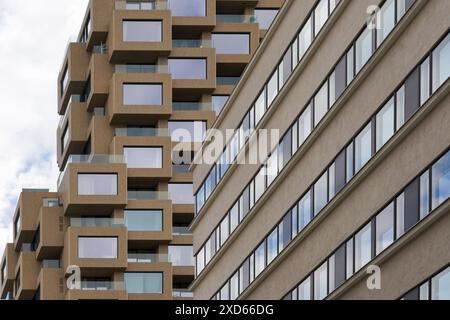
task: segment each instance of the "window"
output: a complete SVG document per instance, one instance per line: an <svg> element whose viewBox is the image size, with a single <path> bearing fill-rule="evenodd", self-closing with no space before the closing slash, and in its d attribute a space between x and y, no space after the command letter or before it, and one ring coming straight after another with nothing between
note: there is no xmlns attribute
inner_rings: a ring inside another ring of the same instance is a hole
<svg viewBox="0 0 450 320"><path fill-rule="evenodd" d="M168 186L168 190L170 198L171 199L173 204L194 204L195 198L194 200L193 191L193 185L191 184L169 184Z"/></svg>
<svg viewBox="0 0 450 320"><path fill-rule="evenodd" d="M376 220L376 256L392 244L394 240L394 203L392 203L381 212L377 215Z"/></svg>
<svg viewBox="0 0 450 320"><path fill-rule="evenodd" d="M290 212L286 214L281 222L278 227L278 242L279 246L278 251L280 252L288 245L291 240L292 236L292 225L291 216Z"/></svg>
<svg viewBox="0 0 450 320"><path fill-rule="evenodd" d="M118 241L117 237L78 237L78 258L83 259L117 259L118 253Z"/></svg>
<svg viewBox="0 0 450 320"><path fill-rule="evenodd" d="M431 284L432 288L431 293L431 299L434 300L450 300L450 268L448 268L436 276L431 280Z"/></svg>
<svg viewBox="0 0 450 320"><path fill-rule="evenodd" d="M421 64L420 69L420 95L421 99L420 104L422 105L427 101L430 96L430 58L428 58Z"/></svg>
<svg viewBox="0 0 450 320"><path fill-rule="evenodd" d="M275 9L255 9L254 11L256 18L256 20L259 24L259 28L263 30L267 30L270 26L275 18L279 10Z"/></svg>
<svg viewBox="0 0 450 320"><path fill-rule="evenodd" d="M256 250L254 254L255 258L255 278L263 271L265 267L266 257L265 244L266 246L265 240Z"/></svg>
<svg viewBox="0 0 450 320"><path fill-rule="evenodd" d="M229 236L229 219L228 221L229 216L227 215L222 221L220 225L220 246L223 246L224 242L225 243Z"/></svg>
<svg viewBox="0 0 450 320"><path fill-rule="evenodd" d="M298 213L299 219L298 217L299 227L299 233L311 220L311 196L309 191L299 202L298 205Z"/></svg>
<svg viewBox="0 0 450 320"><path fill-rule="evenodd" d="M328 294L328 269L327 262L324 263L324 264L317 269L314 273L314 299L317 300L323 300Z"/></svg>
<svg viewBox="0 0 450 320"><path fill-rule="evenodd" d="M354 267L353 250L354 246L353 237L352 239L346 242L346 279L348 279L353 275L354 271Z"/></svg>
<svg viewBox="0 0 450 320"><path fill-rule="evenodd" d="M310 46L312 42L312 17L309 18L309 19L303 27L298 37L299 49L299 60L302 60L301 59L306 52Z"/></svg>
<svg viewBox="0 0 450 320"><path fill-rule="evenodd" d="M131 20L123 20L123 42L162 42L162 21Z"/></svg>
<svg viewBox="0 0 450 320"><path fill-rule="evenodd" d="M229 290L230 289L229 286L229 282L227 282L222 288L220 291L220 300L229 300L230 293Z"/></svg>
<svg viewBox="0 0 450 320"><path fill-rule="evenodd" d="M177 59L168 59L169 71L172 75L172 79L192 79L199 80L207 78L207 64L206 59L182 59L177 58Z"/></svg>
<svg viewBox="0 0 450 320"><path fill-rule="evenodd" d="M449 34L433 52L432 56L433 66L433 92L435 92L447 79L450 75L450 36Z"/></svg>
<svg viewBox="0 0 450 320"><path fill-rule="evenodd" d="M171 137L172 141L181 142L203 142L206 136L207 125L205 121L169 121L168 124L169 133Z"/></svg>
<svg viewBox="0 0 450 320"><path fill-rule="evenodd" d="M277 149L273 151L272 155L268 158L267 163L267 185L270 186L270 185L274 180L276 177L278 173L278 149Z"/></svg>
<svg viewBox="0 0 450 320"><path fill-rule="evenodd" d="M303 112L298 121L298 145L301 146L306 139L307 139L311 132L311 126L312 122L311 117L311 105L309 105Z"/></svg>
<svg viewBox="0 0 450 320"><path fill-rule="evenodd" d="M124 275L125 289L127 293L132 294L141 294L150 293L163 294L163 272L148 273L144 272L140 273L133 273L125 272Z"/></svg>
<svg viewBox="0 0 450 320"><path fill-rule="evenodd" d="M316 37L326 22L328 18L328 9L329 11L328 4L328 0L321 0L319 4L317 6L314 12L314 18L315 23L314 34Z"/></svg>
<svg viewBox="0 0 450 320"><path fill-rule="evenodd" d="M239 272L236 272L233 276L230 281L230 299L232 300L236 300L239 295Z"/></svg>
<svg viewBox="0 0 450 320"><path fill-rule="evenodd" d="M125 163L126 161L128 168L148 168L146 169L155 168L162 168L162 147L123 147Z"/></svg>
<svg viewBox="0 0 450 320"><path fill-rule="evenodd" d="M346 57L347 73L347 85L349 85L352 81L355 75L354 54L354 52L355 46L352 46L347 53Z"/></svg>
<svg viewBox="0 0 450 320"><path fill-rule="evenodd" d="M216 113L216 116L220 114L223 107L226 103L228 100L229 96L227 95L216 95L212 96L212 104L213 108Z"/></svg>
<svg viewBox="0 0 450 320"><path fill-rule="evenodd" d="M196 257L196 274L198 275L201 273L205 266L205 251L203 247L199 252L197 256Z"/></svg>
<svg viewBox="0 0 450 320"><path fill-rule="evenodd" d="M371 123L369 123L355 139L355 173L359 171L370 159L372 155L372 146Z"/></svg>
<svg viewBox="0 0 450 320"><path fill-rule="evenodd" d="M169 0L169 6L172 12L172 16L180 16L199 17L206 16L206 0L188 0L190 1L182 0Z"/></svg>
<svg viewBox="0 0 450 320"><path fill-rule="evenodd" d="M68 84L69 78L68 70L68 66L66 63L66 65L61 78L61 85L60 83L61 89L61 96L63 95Z"/></svg>
<svg viewBox="0 0 450 320"><path fill-rule="evenodd" d="M230 214L230 232L232 232L235 230L239 223L239 202L236 202L230 211L229 216Z"/></svg>
<svg viewBox="0 0 450 320"><path fill-rule="evenodd" d="M450 194L450 152L449 152L441 158L432 168L432 208L435 209L446 200L449 198Z"/></svg>
<svg viewBox="0 0 450 320"><path fill-rule="evenodd" d="M359 232L355 236L355 249L354 247L355 253L355 272L360 270L364 266L371 260L372 256L371 227L371 223L369 223Z"/></svg>
<svg viewBox="0 0 450 320"><path fill-rule="evenodd" d="M125 2L125 8L128 10L152 10L156 8L156 5L155 0L140 0L142 1L136 0L130 0Z"/></svg>
<svg viewBox="0 0 450 320"><path fill-rule="evenodd" d="M419 201L419 209L420 219L422 219L427 216L430 211L430 173L428 169L425 173L420 176L419 181L419 192L420 196Z"/></svg>
<svg viewBox="0 0 450 320"><path fill-rule="evenodd" d="M254 110L255 108L255 124L257 125L262 118L265 112L266 108L266 99L265 94L266 92L265 87L258 97L255 103Z"/></svg>
<svg viewBox="0 0 450 320"><path fill-rule="evenodd" d="M314 215L317 215L326 205L328 201L328 189L327 172L325 172L322 176L314 185Z"/></svg>
<svg viewBox="0 0 450 320"><path fill-rule="evenodd" d="M3 285L3 284L7 278L6 269L6 259L2 265L1 270L1 277L0 281L1 280L0 284Z"/></svg>
<svg viewBox="0 0 450 320"><path fill-rule="evenodd" d="M170 258L170 262L171 262L173 266L194 266L195 262L193 254L193 247L191 246L175 246L169 245L168 248L168 253Z"/></svg>
<svg viewBox="0 0 450 320"><path fill-rule="evenodd" d="M21 286L21 271L19 267L19 270L18 270L16 275L14 284L15 286L15 290L13 290L17 293L20 290Z"/></svg>
<svg viewBox="0 0 450 320"><path fill-rule="evenodd" d="M392 98L378 113L376 116L376 151L380 150L389 139L393 136L395 129L394 118L395 120L395 114L394 116L395 108L394 99Z"/></svg>
<svg viewBox="0 0 450 320"><path fill-rule="evenodd" d="M162 105L162 84L123 84L123 103L125 106L140 105Z"/></svg>
<svg viewBox="0 0 450 320"><path fill-rule="evenodd" d="M328 83L325 83L316 95L315 94L314 101L314 126L317 126L319 122L320 122L327 112L328 108Z"/></svg>
<svg viewBox="0 0 450 320"><path fill-rule="evenodd" d="M264 165L259 171L254 180L255 187L255 191L254 195L255 203L257 202L264 192L266 188L266 171Z"/></svg>
<svg viewBox="0 0 450 320"><path fill-rule="evenodd" d="M17 214L17 215L14 222L14 237L15 239L18 234L21 228L21 217L20 210Z"/></svg>
<svg viewBox="0 0 450 320"><path fill-rule="evenodd" d="M250 268L249 259L246 259L240 268L239 271L240 291L241 293L248 287L250 279L249 278L250 272Z"/></svg>
<svg viewBox="0 0 450 320"><path fill-rule="evenodd" d="M271 77L267 85L267 106L269 107L277 95L278 93L278 71L276 70Z"/></svg>
<svg viewBox="0 0 450 320"><path fill-rule="evenodd" d="M357 40L355 45L356 55L355 68L356 66L356 73L358 73L371 57L373 48L372 47L372 30L371 30L367 28L365 30L360 36Z"/></svg>
<svg viewBox="0 0 450 320"><path fill-rule="evenodd" d="M239 33L212 33L212 44L215 49L217 54L250 54L250 38L249 34Z"/></svg>
<svg viewBox="0 0 450 320"><path fill-rule="evenodd" d="M298 287L298 300L304 301L311 300L311 278L309 277L303 281Z"/></svg>
<svg viewBox="0 0 450 320"><path fill-rule="evenodd" d="M267 239L267 259L269 265L273 260L278 254L278 229L276 228L269 236Z"/></svg>
<svg viewBox="0 0 450 320"><path fill-rule="evenodd" d="M384 4L377 14L377 23L381 26L377 30L377 47L381 45L381 44L387 37L395 26L395 0L390 0Z"/></svg>
<svg viewBox="0 0 450 320"><path fill-rule="evenodd" d="M129 231L163 231L163 214L162 210L124 210L124 222Z"/></svg>
<svg viewBox="0 0 450 320"><path fill-rule="evenodd" d="M118 187L117 174L83 174L79 173L78 176L78 195L100 195L98 196L117 195L118 193Z"/></svg>

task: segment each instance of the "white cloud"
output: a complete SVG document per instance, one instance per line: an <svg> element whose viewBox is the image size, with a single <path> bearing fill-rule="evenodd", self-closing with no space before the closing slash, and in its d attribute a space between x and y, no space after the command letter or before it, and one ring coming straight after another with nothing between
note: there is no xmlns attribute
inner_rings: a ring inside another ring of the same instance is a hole
<svg viewBox="0 0 450 320"><path fill-rule="evenodd" d="M69 38L78 34L87 5L88 0L42 0L38 1L22 0L0 0L0 92L2 99L0 109L0 257L7 241L12 241L11 220L21 188L48 188L55 191L58 172L56 162L56 129L58 121L57 110L57 79Z"/></svg>

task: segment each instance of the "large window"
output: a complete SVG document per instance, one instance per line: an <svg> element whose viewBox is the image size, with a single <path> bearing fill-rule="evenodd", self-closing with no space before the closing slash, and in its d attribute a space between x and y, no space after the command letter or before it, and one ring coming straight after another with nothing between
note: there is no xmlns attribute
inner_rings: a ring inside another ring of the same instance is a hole
<svg viewBox="0 0 450 320"><path fill-rule="evenodd" d="M125 287L126 293L137 294L153 293L162 294L163 292L163 273L159 272L155 273L130 273L124 273Z"/></svg>
<svg viewBox="0 0 450 320"><path fill-rule="evenodd" d="M175 58L173 59L169 59L168 63L169 65L169 71L172 75L172 79L196 79L194 80L203 79L207 79L207 66L206 59L202 58L188 59Z"/></svg>
<svg viewBox="0 0 450 320"><path fill-rule="evenodd" d="M195 200L193 193L193 185L191 184L169 184L168 187L169 194L173 204L194 204Z"/></svg>
<svg viewBox="0 0 450 320"><path fill-rule="evenodd" d="M308 278L303 281L298 287L298 300L305 301L311 300L311 280L309 276Z"/></svg>
<svg viewBox="0 0 450 320"><path fill-rule="evenodd" d="M162 105L162 84L123 84L123 103L125 106L142 105Z"/></svg>
<svg viewBox="0 0 450 320"><path fill-rule="evenodd" d="M117 237L78 237L78 258L83 259L117 259L118 253L118 241Z"/></svg>
<svg viewBox="0 0 450 320"><path fill-rule="evenodd" d="M172 141L181 142L201 142L205 140L206 134L206 125L207 125L205 121L169 121L168 124L169 133L171 137Z"/></svg>
<svg viewBox="0 0 450 320"><path fill-rule="evenodd" d="M328 110L328 83L325 83L319 91L314 98L314 123L316 127L319 122L320 122L327 112Z"/></svg>
<svg viewBox="0 0 450 320"><path fill-rule="evenodd" d="M127 164L128 168L162 168L162 147L124 147L124 157Z"/></svg>
<svg viewBox="0 0 450 320"><path fill-rule="evenodd" d="M371 223L366 226L359 232L355 236L355 243L354 247L355 253L355 273L359 270L364 266L371 260L372 256L372 252L371 231L372 233Z"/></svg>
<svg viewBox="0 0 450 320"><path fill-rule="evenodd" d="M321 178L315 183L314 188L314 215L316 215L324 208L328 201L328 193L327 172L325 172Z"/></svg>
<svg viewBox="0 0 450 320"><path fill-rule="evenodd" d="M249 34L229 33L216 33L212 35L212 43L214 48L216 48L216 54L250 54L250 38Z"/></svg>
<svg viewBox="0 0 450 320"><path fill-rule="evenodd" d="M321 300L323 299L327 296L328 292L328 271L327 262L326 262L314 272L314 299L317 300Z"/></svg>
<svg viewBox="0 0 450 320"><path fill-rule="evenodd" d="M394 117L395 109L394 98L392 98L378 113L376 116L376 149L377 151L393 136L395 128L394 119L395 121L395 115Z"/></svg>
<svg viewBox="0 0 450 320"><path fill-rule="evenodd" d="M360 36L356 42L355 47L356 54L355 55L356 59L355 63L356 69L357 74L367 62L370 58L373 52L373 40L372 36L373 36L372 30L366 28L364 32Z"/></svg>
<svg viewBox="0 0 450 320"><path fill-rule="evenodd" d="M433 63L433 92L437 90L447 79L450 75L450 35L448 35L434 51L432 55Z"/></svg>
<svg viewBox="0 0 450 320"><path fill-rule="evenodd" d="M168 248L169 258L170 256L170 262L171 262L173 266L194 266L195 262L193 252L193 247L191 246L174 246L170 245Z"/></svg>
<svg viewBox="0 0 450 320"><path fill-rule="evenodd" d="M389 0L380 10L377 14L377 23L379 24L380 28L377 29L377 47L381 44L391 32L395 25L395 6L396 0Z"/></svg>
<svg viewBox="0 0 450 320"><path fill-rule="evenodd" d="M432 167L432 209L435 209L437 207L450 197L450 151Z"/></svg>
<svg viewBox="0 0 450 320"><path fill-rule="evenodd" d="M301 59L308 49L312 42L312 17L310 17L304 26L299 34L298 39L299 49L299 53L300 61Z"/></svg>
<svg viewBox="0 0 450 320"><path fill-rule="evenodd" d="M355 142L355 173L359 171L370 159L372 155L372 146L371 123L369 123L363 131L356 137Z"/></svg>
<svg viewBox="0 0 450 320"><path fill-rule="evenodd" d="M123 42L162 42L162 21L156 21L134 20L123 20Z"/></svg>
<svg viewBox="0 0 450 320"><path fill-rule="evenodd" d="M394 239L394 203L392 203L382 211L376 218L376 253L377 255L393 243Z"/></svg>
<svg viewBox="0 0 450 320"><path fill-rule="evenodd" d="M443 271L432 279L431 282L432 289L431 292L431 299L434 300L450 300L450 268L447 268L447 269Z"/></svg>
<svg viewBox="0 0 450 320"><path fill-rule="evenodd" d="M263 271L266 265L265 263L266 261L265 241L256 249L254 256L255 254L255 278Z"/></svg>
<svg viewBox="0 0 450 320"><path fill-rule="evenodd" d="M255 9L255 13L256 19L259 24L260 29L267 30L270 26L275 18L278 12L278 9Z"/></svg>
<svg viewBox="0 0 450 320"><path fill-rule="evenodd" d="M162 210L124 210L124 219L125 225L129 231L163 231L163 214Z"/></svg>
<svg viewBox="0 0 450 320"><path fill-rule="evenodd" d="M314 32L315 36L317 35L324 25L328 18L328 9L329 11L328 4L328 0L321 0L319 4L317 6L314 12L314 17L315 25Z"/></svg>
<svg viewBox="0 0 450 320"><path fill-rule="evenodd" d="M182 0L169 0L169 6L172 12L172 16L184 16L197 17L206 16L206 0L188 0L190 1Z"/></svg>
<svg viewBox="0 0 450 320"><path fill-rule="evenodd" d="M78 195L117 195L118 191L118 187L117 174L84 174L80 173L78 176Z"/></svg>

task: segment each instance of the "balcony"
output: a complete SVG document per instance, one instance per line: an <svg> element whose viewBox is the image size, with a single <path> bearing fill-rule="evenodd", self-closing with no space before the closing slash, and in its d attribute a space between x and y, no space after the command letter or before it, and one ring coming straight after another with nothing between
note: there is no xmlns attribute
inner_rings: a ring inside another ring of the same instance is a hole
<svg viewBox="0 0 450 320"><path fill-rule="evenodd" d="M169 74L155 73L125 73L121 74L117 73L113 75L110 89L111 99L108 100L110 113L110 124L143 125L147 125L154 123L155 119L165 119L169 118L172 112L171 104L172 98L172 82ZM125 93L126 86L131 87L148 86L148 92L137 93L132 87L129 93ZM139 97L143 101L136 101Z"/></svg>
<svg viewBox="0 0 450 320"><path fill-rule="evenodd" d="M60 174L58 181L58 190L62 197L64 214L67 215L79 214L85 212L87 207L97 213L106 212L119 208L124 208L127 203L127 171L123 156L115 155L71 155L68 160L65 170Z"/></svg>
<svg viewBox="0 0 450 320"><path fill-rule="evenodd" d="M212 44L211 41L202 39L173 39L172 42L172 47L173 49L186 48L212 48Z"/></svg>
<svg viewBox="0 0 450 320"><path fill-rule="evenodd" d="M163 242L169 243L168 242L172 241L172 209L171 202L168 198L167 192L161 192L145 193L149 197L144 199L144 193L138 193L137 197L135 192L131 192L128 204L124 212L128 234L128 242L131 248L149 248L156 247ZM147 226L146 227L145 222L139 223L138 228L132 217L127 220L127 214L131 214L143 210L150 211L161 212L161 219L159 227L155 224Z"/></svg>
<svg viewBox="0 0 450 320"><path fill-rule="evenodd" d="M142 253L130 253L129 251L128 256L128 263L168 263L169 261L169 256L166 254L162 254Z"/></svg>
<svg viewBox="0 0 450 320"><path fill-rule="evenodd" d="M18 261L15 270L16 279L15 280L14 296L15 300L31 300L35 295L38 285L38 279L41 268L40 263L36 259L36 253L32 251L22 251L19 255Z"/></svg>
<svg viewBox="0 0 450 320"><path fill-rule="evenodd" d="M110 82L113 72L113 67L109 63L108 59L108 55L104 53L92 53L91 60L88 69L87 73L89 76L87 85L89 86L88 92L86 94L87 111L91 112L96 107L105 106L109 93Z"/></svg>
<svg viewBox="0 0 450 320"><path fill-rule="evenodd" d="M212 93L216 86L216 58L215 49L209 48L174 48L169 57L169 72L171 73L174 96L187 98L199 96L203 94ZM178 63L178 64L184 60L186 65L176 66L174 67L175 71L170 69L171 63ZM202 63L203 69L193 64L188 60L192 58L191 62ZM204 74L200 74L202 70Z"/></svg>
<svg viewBox="0 0 450 320"><path fill-rule="evenodd" d="M84 44L82 43L69 43L65 59L58 77L58 113L61 115L65 114L67 106L72 95L77 94L82 94L85 87L85 83L87 79L86 72L89 62L89 55Z"/></svg>
<svg viewBox="0 0 450 320"><path fill-rule="evenodd" d="M159 56L168 55L172 48L172 18L170 10L165 10L161 7L157 7L147 10L140 10L138 6L131 6L127 9L122 0L116 4L110 27L110 31L108 35L109 53L109 60L113 63L151 63L156 61ZM152 30L146 33L142 30ZM149 26L143 26L146 22Z"/></svg>
<svg viewBox="0 0 450 320"><path fill-rule="evenodd" d="M0 268L1 275L0 282L0 299L4 299L7 295L9 293L13 291L14 280L16 275L15 274L15 268L17 263L18 255L14 248L13 244L7 244L1 261Z"/></svg>
<svg viewBox="0 0 450 320"><path fill-rule="evenodd" d="M57 198L59 194L47 192L49 190L31 190L23 189L18 202L16 212L13 219L14 225L14 247L17 252L21 249L23 244L28 243L32 243L35 238L37 227L36 223L39 217L44 198Z"/></svg>
<svg viewBox="0 0 450 320"><path fill-rule="evenodd" d="M166 262L157 262L153 263L129 263L126 272L129 273L158 273L162 274L162 283L158 283L162 290L161 292L147 293L141 292L141 288L134 287L132 282L128 286L126 280L126 275L124 275L125 285L125 289L127 292L129 300L170 300L172 297L172 268L170 263Z"/></svg>
<svg viewBox="0 0 450 320"><path fill-rule="evenodd" d="M110 0L90 0L86 14L83 22L83 26L78 37L78 42L83 43L88 51L93 50L94 46L102 42L104 43L106 41L109 29L109 21L110 17L109 13L113 11L113 2Z"/></svg>
<svg viewBox="0 0 450 320"><path fill-rule="evenodd" d="M63 270L67 270L67 267L73 265L79 266L83 275L89 275L101 273L105 274L117 271L124 271L127 266L127 255L128 251L127 240L127 230L123 225L111 226L76 226L76 219L71 226L67 230L64 241L63 264ZM99 240L103 241L110 240L115 246L115 250L108 244L98 243Z"/></svg>
<svg viewBox="0 0 450 320"><path fill-rule="evenodd" d="M173 288L172 291L172 295L175 301L176 300L192 300L194 296L194 294L193 292L188 290L189 289L179 289Z"/></svg>
<svg viewBox="0 0 450 320"><path fill-rule="evenodd" d="M195 33L197 34L206 31L210 31L214 28L216 21L216 0L195 0L195 5L188 10L177 4L186 0L168 0L169 7L171 10L173 16L172 20L174 32L178 34L191 35Z"/></svg>
<svg viewBox="0 0 450 320"><path fill-rule="evenodd" d="M82 153L88 139L89 114L86 111L86 103L81 102L80 96L75 95L71 97L68 107L64 116L61 116L57 131L57 155L58 165L61 169L64 167L70 154L78 154Z"/></svg>
<svg viewBox="0 0 450 320"><path fill-rule="evenodd" d="M37 223L39 235L39 243L37 243L36 256L38 260L49 259L59 259L64 243L64 227L63 208L58 204L59 199L43 199L43 205L39 214L39 218Z"/></svg>
<svg viewBox="0 0 450 320"><path fill-rule="evenodd" d="M234 24L239 23L237 24L248 23L257 23L256 17L254 15L236 14L217 14L216 17L217 24L228 23Z"/></svg>
<svg viewBox="0 0 450 320"><path fill-rule="evenodd" d="M119 136L115 135L111 145L111 152L115 154L124 154L124 159L127 164L127 175L129 183L146 183L158 181L162 179L169 180L172 176L171 147L171 138L168 136ZM148 162L142 159L148 154Z"/></svg>

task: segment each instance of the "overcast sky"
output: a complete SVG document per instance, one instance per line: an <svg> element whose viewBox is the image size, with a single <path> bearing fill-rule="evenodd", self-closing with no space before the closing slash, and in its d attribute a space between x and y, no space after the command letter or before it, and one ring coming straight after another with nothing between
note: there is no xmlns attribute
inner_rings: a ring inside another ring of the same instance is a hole
<svg viewBox="0 0 450 320"><path fill-rule="evenodd" d="M59 119L57 113L57 77L69 39L77 35L82 23L88 0L0 0L0 94L1 98L0 111L0 260L6 242L12 242L12 216L15 209L18 197L22 188L48 188L53 192L56 188L58 169L56 163L56 129Z"/></svg>

